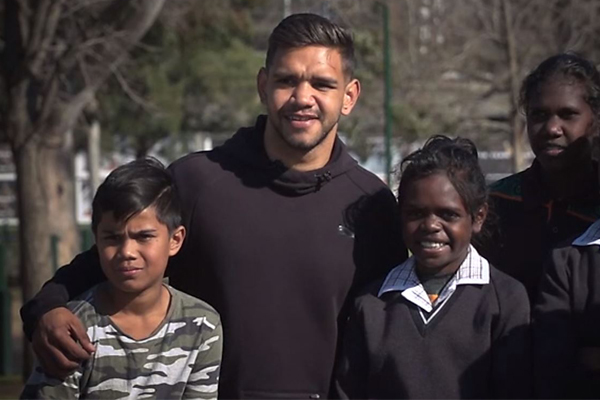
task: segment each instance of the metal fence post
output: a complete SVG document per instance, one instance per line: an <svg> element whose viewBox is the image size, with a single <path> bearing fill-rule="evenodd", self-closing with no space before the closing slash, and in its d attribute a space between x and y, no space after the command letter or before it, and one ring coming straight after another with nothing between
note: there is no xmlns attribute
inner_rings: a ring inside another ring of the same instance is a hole
<svg viewBox="0 0 600 400"><path fill-rule="evenodd" d="M11 344L12 340L11 327L11 302L10 293L8 285L7 270L6 249L5 245L0 244L0 350L0 375L7 375L11 373L10 369L11 365L10 361L12 352L12 348Z"/></svg>

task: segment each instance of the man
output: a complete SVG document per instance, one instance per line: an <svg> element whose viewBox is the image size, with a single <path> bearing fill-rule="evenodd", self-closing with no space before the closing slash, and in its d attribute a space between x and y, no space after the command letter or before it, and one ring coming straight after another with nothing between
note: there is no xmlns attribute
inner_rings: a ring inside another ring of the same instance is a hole
<svg viewBox="0 0 600 400"><path fill-rule="evenodd" d="M259 116L254 127L240 129L228 142L212 151L191 154L170 165L180 196L188 235L182 250L169 268L170 283L177 288L207 301L221 313L224 332L224 349L219 391L221 398L324 398L328 394L339 330L351 290L384 273L407 255L397 230L395 200L389 190L374 176L357 165L337 136L339 117L350 114L360 94L360 83L353 78L354 54L352 38L346 30L317 15L299 14L284 19L271 33L265 67L259 71L257 79L258 92L268 116ZM63 268L22 311L26 332L33 335L34 347L45 369L62 371L73 368L93 350L78 322L62 305L69 299L103 278L93 250L76 257L70 265Z"/></svg>

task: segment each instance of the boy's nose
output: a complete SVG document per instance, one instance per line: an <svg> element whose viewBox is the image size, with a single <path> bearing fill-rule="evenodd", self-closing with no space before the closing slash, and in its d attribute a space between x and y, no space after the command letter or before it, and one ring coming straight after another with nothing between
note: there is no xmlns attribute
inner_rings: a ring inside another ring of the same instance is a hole
<svg viewBox="0 0 600 400"><path fill-rule="evenodd" d="M125 259L131 259L135 258L135 242L136 241L132 240L125 239L121 245L120 247L120 251L119 252L121 257Z"/></svg>

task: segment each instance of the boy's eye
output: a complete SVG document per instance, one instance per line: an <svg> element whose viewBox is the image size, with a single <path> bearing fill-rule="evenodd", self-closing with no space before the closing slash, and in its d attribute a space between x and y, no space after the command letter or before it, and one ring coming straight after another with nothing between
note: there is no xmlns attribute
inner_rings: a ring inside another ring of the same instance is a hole
<svg viewBox="0 0 600 400"><path fill-rule="evenodd" d="M103 238L106 241L115 242L119 240L120 240L120 235L114 234L106 234L108 235L104 235Z"/></svg>
<svg viewBox="0 0 600 400"><path fill-rule="evenodd" d="M139 235L137 239L140 241L145 242L143 241L148 241L154 238L155 236L154 234L148 233L143 233Z"/></svg>

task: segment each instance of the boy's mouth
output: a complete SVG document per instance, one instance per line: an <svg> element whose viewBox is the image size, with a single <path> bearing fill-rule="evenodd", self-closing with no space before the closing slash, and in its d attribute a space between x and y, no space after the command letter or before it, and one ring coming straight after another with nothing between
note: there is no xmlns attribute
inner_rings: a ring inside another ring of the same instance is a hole
<svg viewBox="0 0 600 400"><path fill-rule="evenodd" d="M142 270L142 268L134 267L119 267L116 271L123 275L128 276L135 276L138 272Z"/></svg>

